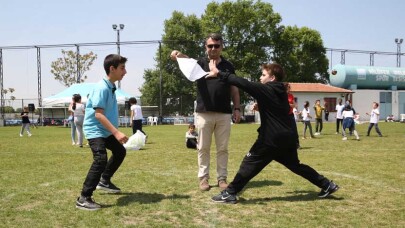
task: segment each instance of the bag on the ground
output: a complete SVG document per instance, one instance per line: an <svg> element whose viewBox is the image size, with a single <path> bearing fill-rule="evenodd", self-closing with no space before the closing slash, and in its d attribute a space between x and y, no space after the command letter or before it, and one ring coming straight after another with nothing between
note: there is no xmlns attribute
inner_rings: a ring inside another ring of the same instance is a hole
<svg viewBox="0 0 405 228"><path fill-rule="evenodd" d="M122 145L128 150L138 150L145 146L145 141L146 137L141 131L137 130L135 134L130 137L129 137L128 141L124 144Z"/></svg>

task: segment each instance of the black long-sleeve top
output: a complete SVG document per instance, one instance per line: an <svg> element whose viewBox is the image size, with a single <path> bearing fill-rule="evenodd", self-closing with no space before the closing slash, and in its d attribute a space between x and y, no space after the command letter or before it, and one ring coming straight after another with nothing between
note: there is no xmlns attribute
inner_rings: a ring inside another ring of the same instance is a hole
<svg viewBox="0 0 405 228"><path fill-rule="evenodd" d="M288 115L290 107L288 101L288 97L286 89L282 82L269 82L265 84L258 82L251 82L243 78L227 72L222 72L220 71L218 75L221 81L224 81L241 89L248 93L257 100L261 120L261 124L258 130L258 141L274 148L296 148L296 133L290 116Z"/></svg>

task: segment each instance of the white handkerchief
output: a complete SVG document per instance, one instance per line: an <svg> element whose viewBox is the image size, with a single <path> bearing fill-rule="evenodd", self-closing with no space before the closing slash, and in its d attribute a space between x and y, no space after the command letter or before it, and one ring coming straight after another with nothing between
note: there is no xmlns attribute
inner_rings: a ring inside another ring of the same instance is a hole
<svg viewBox="0 0 405 228"><path fill-rule="evenodd" d="M190 58L177 58L177 59L179 66L180 69L187 79L191 81L195 81L209 74L207 73L209 72L205 72L197 62L197 60Z"/></svg>

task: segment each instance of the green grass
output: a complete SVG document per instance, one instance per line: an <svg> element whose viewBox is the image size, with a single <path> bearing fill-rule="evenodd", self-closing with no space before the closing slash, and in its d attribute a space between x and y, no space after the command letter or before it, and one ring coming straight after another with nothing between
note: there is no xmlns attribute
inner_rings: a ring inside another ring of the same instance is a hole
<svg viewBox="0 0 405 228"><path fill-rule="evenodd" d="M377 137L374 128L371 137L365 137L367 124L357 125L361 141L354 140L342 141L340 136L334 134L335 124L325 123L323 135L314 139L301 140L302 148L299 152L301 162L311 166L340 185L341 189L328 199L317 199L318 188L275 162L271 164L252 180L240 196L240 202L235 205L215 204L209 199L220 191L215 186L208 192L198 191L197 170L197 151L185 148L184 135L188 126L149 126L144 129L149 135L148 142L142 151L129 151L123 164L114 177L113 182L123 189L122 194L105 194L97 190L94 195L95 200L106 207L101 210L92 212L75 209L75 201L81 189L83 181L92 161L92 156L89 147L79 148L71 145L70 136L70 129L59 127L41 127L32 130L33 136L19 138L19 127L0 127L1 184L0 191L0 227L189 227L405 227L405 174L404 169L405 151L404 147L405 131L405 124L395 123L379 123L384 137ZM233 178L243 157L247 152L257 136L255 124L233 125L229 149L229 179ZM215 152L212 152L211 169L211 176L216 177L215 162ZM301 134L303 125L298 123L298 129ZM129 134L131 130L124 127L123 131ZM210 184L215 184L213 177Z"/></svg>

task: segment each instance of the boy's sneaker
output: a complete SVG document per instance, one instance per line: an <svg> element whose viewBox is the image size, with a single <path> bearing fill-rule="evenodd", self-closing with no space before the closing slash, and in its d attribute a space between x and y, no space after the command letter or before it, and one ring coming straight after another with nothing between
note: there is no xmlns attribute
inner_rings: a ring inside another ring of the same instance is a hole
<svg viewBox="0 0 405 228"><path fill-rule="evenodd" d="M347 140L347 137L343 137L342 140Z"/></svg>
<svg viewBox="0 0 405 228"><path fill-rule="evenodd" d="M322 189L318 195L318 197L323 198L328 197L326 196L330 195L338 190L340 187L332 181L330 181L328 187L326 189Z"/></svg>
<svg viewBox="0 0 405 228"><path fill-rule="evenodd" d="M102 190L112 193L120 193L121 191L121 189L116 186L110 181L100 180L100 181L97 186L96 189L101 190Z"/></svg>
<svg viewBox="0 0 405 228"><path fill-rule="evenodd" d="M91 210L91 211L100 209L101 207L101 205L97 203L90 197L79 196L76 202L76 208L84 210Z"/></svg>
<svg viewBox="0 0 405 228"><path fill-rule="evenodd" d="M20 134L20 137L23 137L23 134Z"/></svg>
<svg viewBox="0 0 405 228"><path fill-rule="evenodd" d="M236 194L230 194L225 190L218 195L211 198L215 202L219 203L223 203L236 204L237 202L237 198Z"/></svg>

